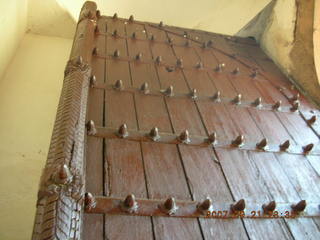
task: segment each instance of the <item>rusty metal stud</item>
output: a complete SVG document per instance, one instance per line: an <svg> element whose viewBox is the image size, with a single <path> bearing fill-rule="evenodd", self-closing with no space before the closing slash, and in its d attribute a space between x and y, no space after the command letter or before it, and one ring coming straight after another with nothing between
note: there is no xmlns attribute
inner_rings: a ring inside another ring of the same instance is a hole
<svg viewBox="0 0 320 240"><path fill-rule="evenodd" d="M290 100L293 102L298 101L300 97L300 95L301 94L297 93L291 97Z"/></svg>
<svg viewBox="0 0 320 240"><path fill-rule="evenodd" d="M187 144L191 142L189 132L188 130L184 130L183 133L182 131L178 138L179 141L183 143Z"/></svg>
<svg viewBox="0 0 320 240"><path fill-rule="evenodd" d="M232 141L232 145L238 147L242 146L244 143L244 136L243 135L239 135L237 138Z"/></svg>
<svg viewBox="0 0 320 240"><path fill-rule="evenodd" d="M239 74L240 72L240 71L239 67L236 67L233 71L232 73L235 75Z"/></svg>
<svg viewBox="0 0 320 240"><path fill-rule="evenodd" d="M98 56L98 48L96 47L94 47L92 53L92 55L96 56L97 54Z"/></svg>
<svg viewBox="0 0 320 240"><path fill-rule="evenodd" d="M294 105L289 109L293 112L294 112L298 110L300 106L300 102L297 100L298 101L294 101L292 104Z"/></svg>
<svg viewBox="0 0 320 240"><path fill-rule="evenodd" d="M222 72L223 68L225 67L225 63L219 63L216 68L215 71L218 72Z"/></svg>
<svg viewBox="0 0 320 240"><path fill-rule="evenodd" d="M124 138L126 138L129 134L129 133L127 129L127 125L125 124L123 124L119 127L118 132L119 137Z"/></svg>
<svg viewBox="0 0 320 240"><path fill-rule="evenodd" d="M95 30L94 29L95 34L99 34L100 31L98 25L96 25Z"/></svg>
<svg viewBox="0 0 320 240"><path fill-rule="evenodd" d="M259 97L252 103L255 107L261 107L262 105L262 99L263 98Z"/></svg>
<svg viewBox="0 0 320 240"><path fill-rule="evenodd" d="M304 154L309 154L312 150L314 148L314 144L312 143L309 144L303 147L303 150Z"/></svg>
<svg viewBox="0 0 320 240"><path fill-rule="evenodd" d="M258 70L256 69L254 69L251 75L252 78L255 78L258 74Z"/></svg>
<svg viewBox="0 0 320 240"><path fill-rule="evenodd" d="M134 19L133 15L130 15L129 20L129 22L133 22L134 20Z"/></svg>
<svg viewBox="0 0 320 240"><path fill-rule="evenodd" d="M121 81L120 79L116 81L113 87L115 90L119 90L119 91L124 89L124 85L122 81L122 79Z"/></svg>
<svg viewBox="0 0 320 240"><path fill-rule="evenodd" d="M202 62L201 61L197 63L196 66L197 69L203 69L203 67L204 67Z"/></svg>
<svg viewBox="0 0 320 240"><path fill-rule="evenodd" d="M177 67L182 68L183 66L183 61L180 57L179 60L178 58L176 63Z"/></svg>
<svg viewBox="0 0 320 240"><path fill-rule="evenodd" d="M241 104L242 95L240 94L238 94L232 101L233 103L239 105L237 104Z"/></svg>
<svg viewBox="0 0 320 240"><path fill-rule="evenodd" d="M84 204L85 204L85 208L86 210L90 210L95 207L97 203L96 202L95 198L93 196L90 192L86 192L88 193L85 193Z"/></svg>
<svg viewBox="0 0 320 240"><path fill-rule="evenodd" d="M141 85L140 90L141 92L145 94L148 94L150 91L149 87L147 82L145 82Z"/></svg>
<svg viewBox="0 0 320 240"><path fill-rule="evenodd" d="M95 135L97 132L94 121L93 120L89 120L86 125L87 129L88 136L89 135Z"/></svg>
<svg viewBox="0 0 320 240"><path fill-rule="evenodd" d="M96 80L97 82L96 78L95 74L94 76L93 74L90 78L90 87L94 87L96 84Z"/></svg>
<svg viewBox="0 0 320 240"><path fill-rule="evenodd" d="M197 97L197 90L196 89L192 89L190 95L192 99L196 99Z"/></svg>
<svg viewBox="0 0 320 240"><path fill-rule="evenodd" d="M299 203L293 204L291 205L291 209L295 212L300 212L304 211L307 205L306 200L302 200L298 202Z"/></svg>
<svg viewBox="0 0 320 240"><path fill-rule="evenodd" d="M172 85L168 87L164 92L165 95L169 97L170 97L174 96L173 87Z"/></svg>
<svg viewBox="0 0 320 240"><path fill-rule="evenodd" d="M121 202L120 207L123 211L130 213L135 213L138 209L138 204L136 200L135 201L135 196L133 194L129 194L124 200L124 201Z"/></svg>
<svg viewBox="0 0 320 240"><path fill-rule="evenodd" d="M281 151L287 151L289 149L290 145L290 140L287 140L283 143L279 145L281 146L279 146Z"/></svg>
<svg viewBox="0 0 320 240"><path fill-rule="evenodd" d="M54 177L55 182L59 184L66 184L72 181L72 176L68 166L66 164L62 164Z"/></svg>
<svg viewBox="0 0 320 240"><path fill-rule="evenodd" d="M156 59L156 63L159 64L162 62L162 57L161 56L157 56Z"/></svg>
<svg viewBox="0 0 320 240"><path fill-rule="evenodd" d="M114 52L113 57L118 58L120 56L120 52L117 48Z"/></svg>
<svg viewBox="0 0 320 240"><path fill-rule="evenodd" d="M135 58L137 60L141 60L142 58L142 53L141 52L137 54Z"/></svg>
<svg viewBox="0 0 320 240"><path fill-rule="evenodd" d="M271 201L271 202L262 205L262 210L263 208L264 213L272 213L276 208L276 203L275 201Z"/></svg>
<svg viewBox="0 0 320 240"><path fill-rule="evenodd" d="M186 31L184 31L183 37L186 38L188 36L188 32Z"/></svg>
<svg viewBox="0 0 320 240"><path fill-rule="evenodd" d="M160 139L159 131L157 127L155 127L151 129L149 134L150 138L154 141L156 141Z"/></svg>
<svg viewBox="0 0 320 240"><path fill-rule="evenodd" d="M272 107L273 109L279 111L281 108L282 101L280 100L276 102Z"/></svg>
<svg viewBox="0 0 320 240"><path fill-rule="evenodd" d="M268 147L268 142L266 138L262 139L259 143L256 144L257 149L264 150L266 150Z"/></svg>
<svg viewBox="0 0 320 240"><path fill-rule="evenodd" d="M317 120L317 119L316 115L313 115L309 120L308 118L307 123L311 125L313 125Z"/></svg>
<svg viewBox="0 0 320 240"><path fill-rule="evenodd" d="M101 17L101 13L100 10L96 10L96 15L98 19Z"/></svg>
<svg viewBox="0 0 320 240"><path fill-rule="evenodd" d="M231 211L233 212L242 211L244 210L246 206L245 201L244 199L240 199L240 200L236 202L237 203L231 205Z"/></svg>
<svg viewBox="0 0 320 240"><path fill-rule="evenodd" d="M212 201L208 196L204 201L198 204L197 207L198 211L202 214L205 215L209 212L207 211L211 211L212 209Z"/></svg>
<svg viewBox="0 0 320 240"><path fill-rule="evenodd" d="M132 38L135 39L136 39L136 33L134 31L132 34Z"/></svg>
<svg viewBox="0 0 320 240"><path fill-rule="evenodd" d="M117 13L114 13L113 17L111 18L116 19L118 18L118 17Z"/></svg>
<svg viewBox="0 0 320 240"><path fill-rule="evenodd" d="M116 29L115 29L112 34L113 37L117 37L118 35L118 33Z"/></svg>
<svg viewBox="0 0 320 240"><path fill-rule="evenodd" d="M214 132L210 134L207 140L210 144L215 144L217 141L217 136L216 132Z"/></svg>
<svg viewBox="0 0 320 240"><path fill-rule="evenodd" d="M164 203L159 206L160 210L169 215L173 215L178 209L177 204L176 206L175 198L171 197L167 199Z"/></svg>
<svg viewBox="0 0 320 240"><path fill-rule="evenodd" d="M221 102L221 97L220 99L221 93L222 92L218 91L213 95L213 100L216 102Z"/></svg>
<svg viewBox="0 0 320 240"><path fill-rule="evenodd" d="M160 20L159 27L163 27L164 25L165 24L161 21Z"/></svg>

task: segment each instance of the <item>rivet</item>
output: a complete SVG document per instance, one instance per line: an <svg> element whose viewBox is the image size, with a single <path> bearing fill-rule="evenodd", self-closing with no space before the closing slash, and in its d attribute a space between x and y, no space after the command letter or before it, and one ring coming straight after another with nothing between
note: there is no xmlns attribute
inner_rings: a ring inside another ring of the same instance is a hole
<svg viewBox="0 0 320 240"><path fill-rule="evenodd" d="M314 148L314 144L312 143L309 144L303 147L303 150L304 154L309 154L312 150Z"/></svg>
<svg viewBox="0 0 320 240"><path fill-rule="evenodd" d="M170 97L174 96L173 87L174 86L169 86L164 92L166 96Z"/></svg>
<svg viewBox="0 0 320 240"><path fill-rule="evenodd" d="M115 13L114 12L113 19L117 19L118 17L117 13Z"/></svg>
<svg viewBox="0 0 320 240"><path fill-rule="evenodd" d="M133 22L134 20L134 19L133 15L130 15L129 20L129 22Z"/></svg>
<svg viewBox="0 0 320 240"><path fill-rule="evenodd" d="M100 31L98 25L95 27L94 33L95 31L95 34L99 34Z"/></svg>
<svg viewBox="0 0 320 240"><path fill-rule="evenodd" d="M98 51L97 47L94 47L92 53L92 55L96 56L97 54L98 56Z"/></svg>
<svg viewBox="0 0 320 240"><path fill-rule="evenodd" d="M306 200L302 200L298 202L299 203L293 204L291 206L292 210L295 212L300 212L304 211L307 205Z"/></svg>
<svg viewBox="0 0 320 240"><path fill-rule="evenodd" d="M198 204L197 207L198 211L202 214L205 215L209 212L207 211L211 211L212 209L212 201L208 196L204 201Z"/></svg>
<svg viewBox="0 0 320 240"><path fill-rule="evenodd" d="M317 120L317 119L316 115L313 115L309 120L308 118L307 123L311 125L313 125Z"/></svg>
<svg viewBox="0 0 320 240"><path fill-rule="evenodd" d="M256 145L257 148L261 150L266 150L268 146L268 142L266 138L263 139L258 143Z"/></svg>
<svg viewBox="0 0 320 240"><path fill-rule="evenodd" d="M184 130L179 136L178 140L182 142L183 143L187 144L191 142L189 134L189 131L188 130Z"/></svg>
<svg viewBox="0 0 320 240"><path fill-rule="evenodd" d="M203 67L204 67L202 62L201 61L197 63L196 66L197 69L203 69Z"/></svg>
<svg viewBox="0 0 320 240"><path fill-rule="evenodd" d="M94 121L93 120L89 120L87 123L87 131L88 135L95 135L97 132Z"/></svg>
<svg viewBox="0 0 320 240"><path fill-rule="evenodd" d="M192 89L190 95L192 99L196 99L197 97L197 90L196 89Z"/></svg>
<svg viewBox="0 0 320 240"><path fill-rule="evenodd" d="M136 39L136 33L134 31L132 34L132 38L135 39Z"/></svg>
<svg viewBox="0 0 320 240"><path fill-rule="evenodd" d="M216 102L221 102L221 97L220 99L221 93L222 92L218 91L213 95L213 100Z"/></svg>
<svg viewBox="0 0 320 240"><path fill-rule="evenodd" d="M118 132L118 136L122 138L126 138L129 134L128 130L127 129L127 125L125 124L123 124L119 127Z"/></svg>
<svg viewBox="0 0 320 240"><path fill-rule="evenodd" d="M159 27L163 27L164 25L162 21L160 21L159 26Z"/></svg>
<svg viewBox="0 0 320 240"><path fill-rule="evenodd" d="M55 177L55 182L59 184L65 184L71 182L72 178L72 176L68 166L66 164L62 164Z"/></svg>
<svg viewBox="0 0 320 240"><path fill-rule="evenodd" d="M280 100L276 102L272 107L273 109L278 111L282 109L281 108L282 101Z"/></svg>
<svg viewBox="0 0 320 240"><path fill-rule="evenodd" d="M152 34L150 38L150 40L154 41L155 40L155 36Z"/></svg>
<svg viewBox="0 0 320 240"><path fill-rule="evenodd" d="M164 203L159 206L160 210L161 210L165 213L169 215L173 215L178 209L177 204L176 206L175 198L171 197L167 199Z"/></svg>
<svg viewBox="0 0 320 240"><path fill-rule="evenodd" d="M237 105L241 104L242 95L240 94L238 94L232 101L233 103Z"/></svg>
<svg viewBox="0 0 320 240"><path fill-rule="evenodd" d="M273 212L274 211L276 207L276 202L274 201L272 201L266 204L263 204L262 207L263 211L268 214Z"/></svg>
<svg viewBox="0 0 320 240"><path fill-rule="evenodd" d="M90 210L95 207L97 203L96 202L95 198L93 196L90 192L86 192L88 193L85 193L84 204L85 204L85 208L86 210Z"/></svg>
<svg viewBox="0 0 320 240"><path fill-rule="evenodd" d="M187 39L185 43L186 48L187 47L190 47L191 45L191 43L189 39Z"/></svg>
<svg viewBox="0 0 320 240"><path fill-rule="evenodd" d="M116 58L118 58L120 56L120 52L117 48L114 52L113 56Z"/></svg>
<svg viewBox="0 0 320 240"><path fill-rule="evenodd" d="M183 66L183 61L180 57L179 60L178 58L176 63L177 67L182 68Z"/></svg>
<svg viewBox="0 0 320 240"><path fill-rule="evenodd" d="M225 67L225 63L219 63L216 68L215 71L218 72L222 72L223 68Z"/></svg>
<svg viewBox="0 0 320 240"><path fill-rule="evenodd" d="M295 101L291 104L294 105L289 109L293 112L294 112L298 110L300 106L300 102L298 101L299 100Z"/></svg>
<svg viewBox="0 0 320 240"><path fill-rule="evenodd" d="M245 201L244 199L240 199L240 200L236 202L237 203L231 205L231 211L234 212L240 211L244 211L244 210L246 206Z"/></svg>
<svg viewBox="0 0 320 240"><path fill-rule="evenodd" d="M252 103L255 107L261 107L262 105L262 99L263 98L259 97Z"/></svg>
<svg viewBox="0 0 320 240"><path fill-rule="evenodd" d="M96 77L97 76L93 75L90 77L90 87L94 87L96 85L97 79L96 81Z"/></svg>
<svg viewBox="0 0 320 240"><path fill-rule="evenodd" d="M155 127L151 129L149 134L150 138L154 141L156 141L160 139L159 131L157 127Z"/></svg>
<svg viewBox="0 0 320 240"><path fill-rule="evenodd" d="M217 141L217 136L216 132L214 132L210 134L207 140L210 144L215 144Z"/></svg>
<svg viewBox="0 0 320 240"><path fill-rule="evenodd" d="M121 81L120 79L116 81L113 87L114 87L115 90L119 90L119 91L124 89L124 85L122 81L122 79Z"/></svg>
<svg viewBox="0 0 320 240"><path fill-rule="evenodd" d="M116 29L113 31L113 32L112 36L115 37L119 36L118 35L118 33Z"/></svg>
<svg viewBox="0 0 320 240"><path fill-rule="evenodd" d="M252 78L255 78L258 74L258 70L256 69L254 69L251 75Z"/></svg>
<svg viewBox="0 0 320 240"><path fill-rule="evenodd" d="M239 74L240 72L240 71L239 67L236 67L233 71L232 73L235 75Z"/></svg>
<svg viewBox="0 0 320 240"><path fill-rule="evenodd" d="M100 10L97 10L96 13L97 18L99 19L101 17L101 13Z"/></svg>
<svg viewBox="0 0 320 240"><path fill-rule="evenodd" d="M287 151L289 149L290 145L290 140L287 140L281 144L280 143L280 147L279 145L281 151Z"/></svg>
<svg viewBox="0 0 320 240"><path fill-rule="evenodd" d="M145 82L141 85L140 90L141 92L145 94L148 94L150 92L149 87L147 82Z"/></svg>
<svg viewBox="0 0 320 240"><path fill-rule="evenodd" d="M295 101L299 100L300 96L299 92L298 94L297 92L296 94L292 96L290 100L294 102Z"/></svg>
<svg viewBox="0 0 320 240"><path fill-rule="evenodd" d="M135 213L138 209L138 204L136 200L134 195L133 194L129 194L124 200L124 201L121 202L120 206L123 211L130 213Z"/></svg>
<svg viewBox="0 0 320 240"><path fill-rule="evenodd" d="M81 66L83 65L83 60L82 56L77 56L75 63L76 61L76 65Z"/></svg>
<svg viewBox="0 0 320 240"><path fill-rule="evenodd" d="M138 53L135 58L137 60L141 60L142 58L142 53Z"/></svg>
<svg viewBox="0 0 320 240"><path fill-rule="evenodd" d="M232 145L238 147L242 146L244 143L244 136L243 135L239 135L237 138L232 141Z"/></svg>
<svg viewBox="0 0 320 240"><path fill-rule="evenodd" d="M159 64L162 62L162 57L161 56L157 56L156 59L156 63Z"/></svg>

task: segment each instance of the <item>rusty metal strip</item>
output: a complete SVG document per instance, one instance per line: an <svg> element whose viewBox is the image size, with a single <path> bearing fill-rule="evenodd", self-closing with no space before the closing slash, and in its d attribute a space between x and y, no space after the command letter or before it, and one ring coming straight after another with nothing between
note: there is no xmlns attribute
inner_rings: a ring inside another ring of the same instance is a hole
<svg viewBox="0 0 320 240"><path fill-rule="evenodd" d="M293 145L288 141L284 143L276 144L268 143L266 139L262 139L259 143L255 143L245 142L244 137L241 135L233 140L227 141L219 141L219 137L214 133L209 136L190 135L187 129L178 135L170 133L159 132L159 128L155 127L149 131L128 130L126 124L121 125L118 129L113 128L97 127L92 120L87 123L88 135L98 137L112 139L118 138L132 141L153 142L172 144L185 144L193 146L213 146L217 148L238 148L241 150L251 151L274 152L274 153L281 152L285 152L289 154L304 155L320 155L320 150L319 146L314 147L313 144L310 150L311 144L304 146Z"/></svg>
<svg viewBox="0 0 320 240"><path fill-rule="evenodd" d="M101 213L113 215L125 215L148 216L174 217L185 218L219 218L223 219L244 218L251 218L256 219L267 218L271 219L282 218L301 218L320 217L320 207L319 203L308 203L303 200L297 203L277 203L273 201L269 203L246 202L242 199L235 203L228 203L212 202L212 200L208 198L202 202L192 201L181 201L170 198L162 200L160 199L135 199L134 195L129 195L125 198L113 197L93 196L89 193L87 193L86 202L86 213Z"/></svg>
<svg viewBox="0 0 320 240"><path fill-rule="evenodd" d="M58 108L48 156L46 164L42 174L38 195L37 208L32 239L36 240L47 239L80 239L82 230L83 202L85 180L84 161L84 156L85 122L89 82L91 71L90 65L91 61L94 33L94 29L96 22L96 4L92 2L86 2L82 8L72 49L70 59L66 67L64 80Z"/></svg>

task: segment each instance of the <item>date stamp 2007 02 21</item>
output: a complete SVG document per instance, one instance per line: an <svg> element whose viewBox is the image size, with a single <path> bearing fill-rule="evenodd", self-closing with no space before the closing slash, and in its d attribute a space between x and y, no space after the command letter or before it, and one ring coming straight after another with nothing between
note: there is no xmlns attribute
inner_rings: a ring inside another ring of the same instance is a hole
<svg viewBox="0 0 320 240"><path fill-rule="evenodd" d="M281 212L277 211L273 211L268 213L267 214L260 210L247 212L243 211L238 211L231 214L230 215L230 211L226 210L219 210L215 211L207 211L206 217L209 218L294 218L298 215L290 211Z"/></svg>

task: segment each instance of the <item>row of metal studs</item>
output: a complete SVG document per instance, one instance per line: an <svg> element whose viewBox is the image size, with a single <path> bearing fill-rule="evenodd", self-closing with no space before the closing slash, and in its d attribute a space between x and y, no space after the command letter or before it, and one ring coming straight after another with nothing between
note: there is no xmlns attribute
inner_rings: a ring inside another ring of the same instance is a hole
<svg viewBox="0 0 320 240"><path fill-rule="evenodd" d="M226 148L230 148L230 147L253 151L278 152L285 152L293 154L314 155L320 155L319 149L314 149L314 144L312 143L302 147L295 145L291 145L290 141L288 140L279 145L273 144L269 144L266 138L255 144L249 143L245 143L245 139L244 135L239 135L234 140L227 142L217 142L217 134L214 132L208 136L193 136L191 137L188 130L184 130L178 135L170 133L160 133L157 127L152 128L149 132L133 130L129 131L126 124L122 124L118 129L108 128L96 127L94 121L90 120L87 124L87 133L92 136L108 138L120 138L135 141L151 141L163 143L176 144L183 144L201 146L207 146L214 145L215 147Z"/></svg>

